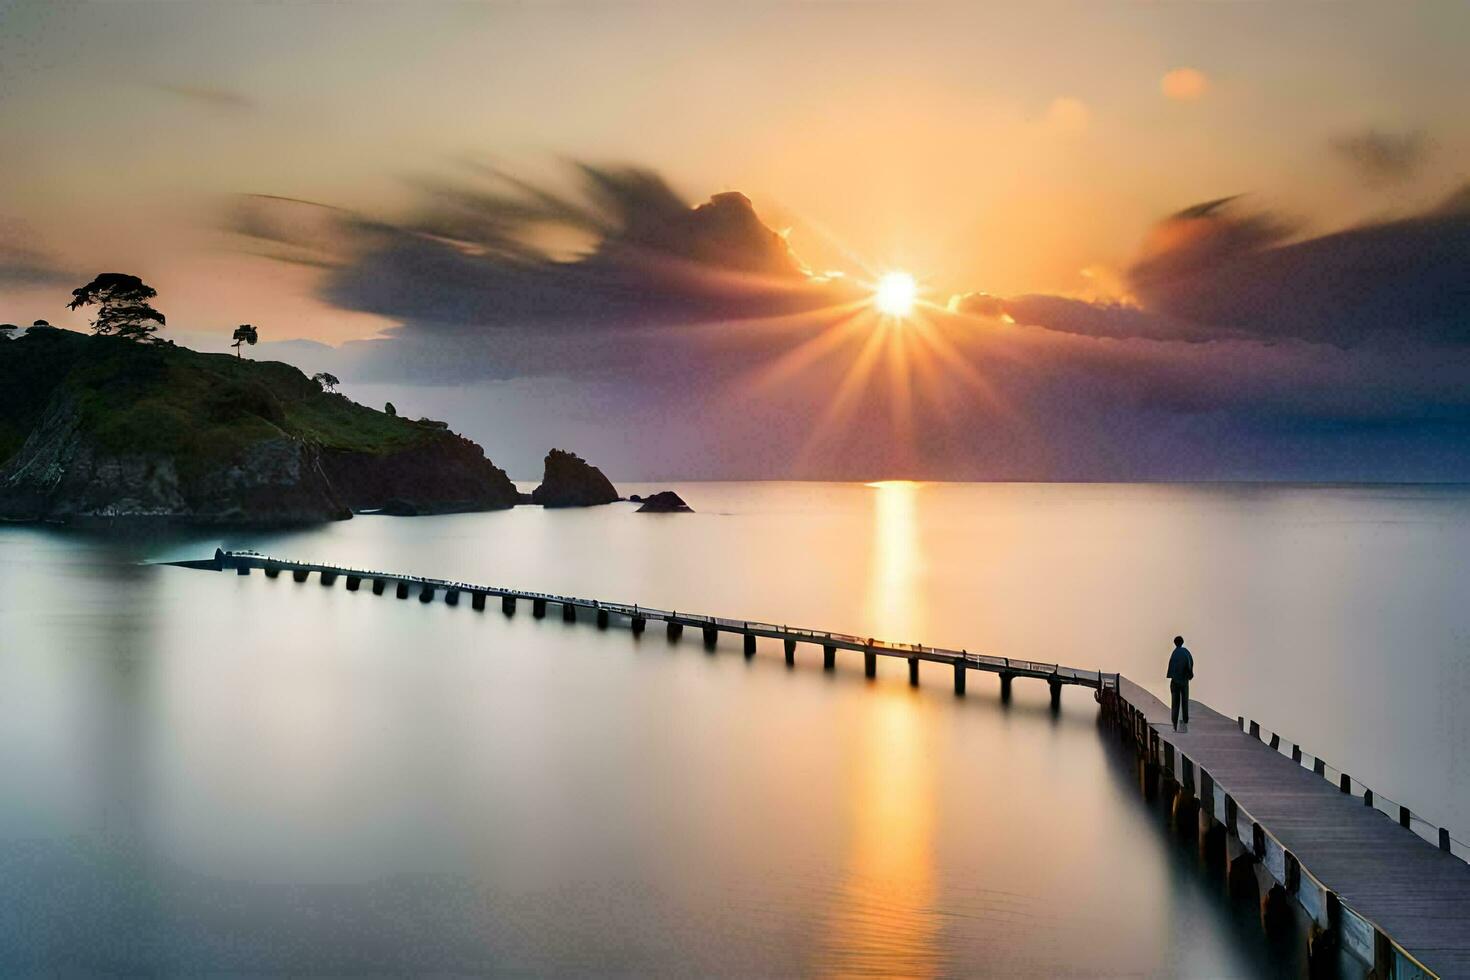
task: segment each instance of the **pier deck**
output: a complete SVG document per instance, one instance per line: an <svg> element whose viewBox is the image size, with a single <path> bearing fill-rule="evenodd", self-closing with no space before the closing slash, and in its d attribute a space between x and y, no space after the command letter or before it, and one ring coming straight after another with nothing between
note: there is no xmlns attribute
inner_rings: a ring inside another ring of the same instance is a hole
<svg viewBox="0 0 1470 980"><path fill-rule="evenodd" d="M1334 785L1318 773L1242 730L1240 720L1229 718L1192 699L1187 733L1172 731L1168 705L1126 677L1120 679L1118 694L1123 703L1138 711L1159 744L1161 761L1266 864L1269 872L1324 924L1337 929L1354 954L1385 969L1380 975L1415 976L1420 966L1443 976L1470 976L1470 865L1419 836L1357 794ZM1406 962L1381 947L1384 938L1418 963Z"/></svg>

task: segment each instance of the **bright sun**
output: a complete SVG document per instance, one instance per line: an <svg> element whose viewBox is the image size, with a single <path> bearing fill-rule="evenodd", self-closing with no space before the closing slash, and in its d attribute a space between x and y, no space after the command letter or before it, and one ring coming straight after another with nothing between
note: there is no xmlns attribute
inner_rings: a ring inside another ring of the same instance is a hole
<svg viewBox="0 0 1470 980"><path fill-rule="evenodd" d="M875 289L874 302L880 313L895 317L907 317L912 311L916 300L917 286L913 276L904 272L890 272L881 277Z"/></svg>

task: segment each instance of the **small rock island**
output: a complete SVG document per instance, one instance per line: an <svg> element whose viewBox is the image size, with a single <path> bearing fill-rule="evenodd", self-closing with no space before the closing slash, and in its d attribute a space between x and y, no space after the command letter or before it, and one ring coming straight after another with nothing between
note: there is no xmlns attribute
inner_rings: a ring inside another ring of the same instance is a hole
<svg viewBox="0 0 1470 980"><path fill-rule="evenodd" d="M601 471L574 453L554 448L545 456L543 481L530 496L530 502L550 508L581 507L611 503L622 499L613 485Z"/></svg>
<svg viewBox="0 0 1470 980"><path fill-rule="evenodd" d="M641 504L636 513L692 513L693 509L674 491L662 491L639 499Z"/></svg>

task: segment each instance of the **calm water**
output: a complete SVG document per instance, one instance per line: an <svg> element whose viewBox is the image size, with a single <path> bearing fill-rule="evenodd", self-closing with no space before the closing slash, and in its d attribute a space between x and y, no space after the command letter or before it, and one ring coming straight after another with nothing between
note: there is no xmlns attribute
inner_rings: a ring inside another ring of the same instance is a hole
<svg viewBox="0 0 1470 980"><path fill-rule="evenodd" d="M293 583L138 565L138 560L204 556L219 546L813 626L1126 671L1158 690L1170 635L1183 631L1198 660L1196 695L1226 712L1253 715L1428 815L1470 830L1466 724L1470 491L1463 489L965 485L692 484L678 487L698 515L634 516L631 506L408 519L364 518L303 532L120 538L27 528L0 528L0 848L0 972L71 970L318 972L796 973L1261 974L1282 967L1255 924L1143 800L1088 691L1068 690L1058 717L1047 711L1045 686L1019 682L1009 707L983 674L960 701L937 666L910 690L902 662L880 662L878 681L865 682L856 654L825 675L812 648L788 671L775 644L747 664L731 638L709 657L698 642L536 620Z"/></svg>

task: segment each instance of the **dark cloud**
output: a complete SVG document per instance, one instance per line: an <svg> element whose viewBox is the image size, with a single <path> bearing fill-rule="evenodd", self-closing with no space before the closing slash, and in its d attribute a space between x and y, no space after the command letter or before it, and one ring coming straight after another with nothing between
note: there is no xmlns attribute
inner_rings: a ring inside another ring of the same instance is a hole
<svg viewBox="0 0 1470 980"><path fill-rule="evenodd" d="M553 444L569 428L621 450L607 462L634 475L864 479L897 475L958 479L1470 478L1470 345L1464 345L1467 213L1463 198L1410 218L1297 241L1291 222L1224 198L1181 211L1158 224L1128 271L1129 302L1095 303L1048 295L957 297L949 311L928 310L903 330L885 329L850 285L812 277L740 195L723 195L696 209L647 171L581 168L581 191L568 196L496 176L490 186L424 186L420 208L394 223L279 199L249 200L233 223L267 251L328 268L327 296L339 305L397 318L402 324L386 337L345 345L322 367L402 403L483 399L482 417L455 420L494 452L508 427L524 428L515 445ZM581 236L579 252L557 258L541 234L547 227Z"/></svg>
<svg viewBox="0 0 1470 980"><path fill-rule="evenodd" d="M338 306L401 319L400 338L495 336L497 345L514 343L503 333L576 333L774 316L817 309L852 298L843 284L809 275L780 236L762 224L745 195L726 192L692 208L658 175L646 170L577 165L581 193L565 195L497 173L476 182L422 184L420 205L402 221L388 222L271 198L246 199L233 217L234 228L288 258L331 266L324 295ZM584 253L562 258L544 243L548 238L586 241Z"/></svg>
<svg viewBox="0 0 1470 980"><path fill-rule="evenodd" d="M18 222L0 222L0 288L20 288L61 285L69 282L75 276L43 250L29 243L34 238L28 227Z"/></svg>
<svg viewBox="0 0 1470 980"><path fill-rule="evenodd" d="M1369 185L1379 185L1400 182L1408 179L1417 172L1430 153L1431 145L1425 133L1418 131L1397 133L1370 128L1359 132L1343 134L1330 141L1331 149Z"/></svg>

